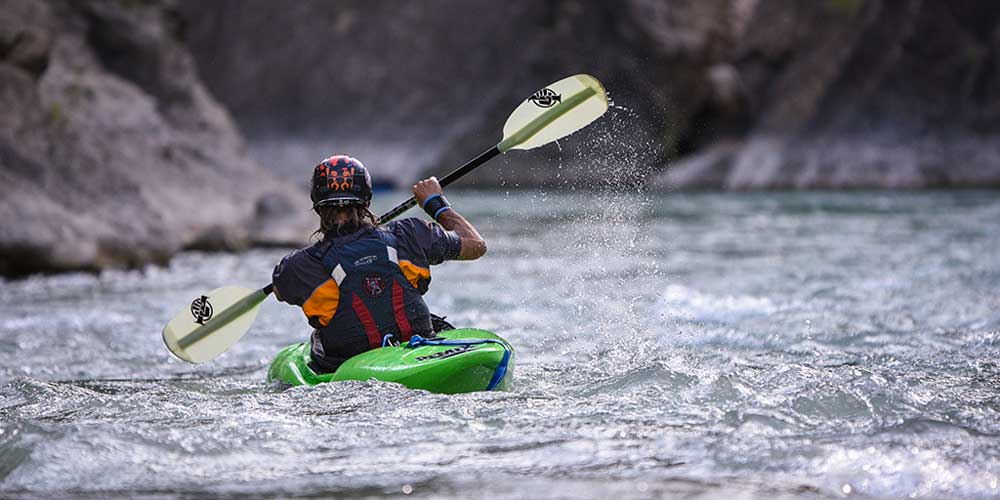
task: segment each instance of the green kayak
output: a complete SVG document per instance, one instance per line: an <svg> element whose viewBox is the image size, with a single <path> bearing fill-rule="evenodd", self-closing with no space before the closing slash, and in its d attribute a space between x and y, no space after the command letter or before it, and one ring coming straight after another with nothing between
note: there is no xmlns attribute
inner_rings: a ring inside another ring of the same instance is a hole
<svg viewBox="0 0 1000 500"><path fill-rule="evenodd" d="M326 382L352 380L377 380L399 383L411 389L421 389L436 393L448 394L508 389L513 374L514 352L507 342L493 333L478 329L455 329L437 333L434 338L415 337L405 344L374 349L348 359L334 373L318 374L309 368L310 352L308 342L289 346L280 351L273 361L267 375L268 381L294 385L314 385Z"/></svg>

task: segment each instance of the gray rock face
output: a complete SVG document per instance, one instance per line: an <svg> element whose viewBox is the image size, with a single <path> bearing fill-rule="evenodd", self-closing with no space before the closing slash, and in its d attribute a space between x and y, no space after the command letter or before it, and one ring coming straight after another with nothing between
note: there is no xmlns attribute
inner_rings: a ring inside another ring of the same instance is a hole
<svg viewBox="0 0 1000 500"><path fill-rule="evenodd" d="M151 2L5 0L0 16L0 126L0 275L13 276L46 271L87 270L165 261L175 252L186 247L230 249L289 237L262 229L274 223L255 216L257 203L264 196L289 199L286 204L307 203L307 197L253 162L227 113L203 88L188 50L176 40L169 5ZM307 204L281 213L271 211L266 217L285 219L284 228L297 227L300 242L308 235Z"/></svg>
<svg viewBox="0 0 1000 500"><path fill-rule="evenodd" d="M717 0L535 1L441 0L432 5L412 2L220 0L209 3L190 0L180 3L190 44L209 87L235 114L259 157L270 167L296 177L318 157L335 149L362 157L378 175L408 181L422 173L446 171L496 142L501 122L518 101L556 77L590 71L607 85L617 107L605 121L564 143L566 155L553 148L507 158L507 164L477 172L478 183L599 185L606 180L604 165L624 167L629 181L648 173L651 187L724 189L986 186L1000 185L1000 10L992 0L952 2L867 0Z"/></svg>
<svg viewBox="0 0 1000 500"><path fill-rule="evenodd" d="M993 2L866 1L862 2L759 2L749 17L746 30L726 57L736 70L747 97L747 126L742 130L712 134L694 154L674 162L671 168L652 181L659 188L709 187L730 189L1000 187L1000 8Z"/></svg>
<svg viewBox="0 0 1000 500"><path fill-rule="evenodd" d="M378 179L410 182L423 173L441 173L455 167L499 142L503 123L514 107L544 85L574 73L593 72L617 94L643 95L643 106L633 106L628 118L614 123L615 131L653 145L661 125L649 126L666 102L656 82L663 79L636 71L649 56L636 48L642 46L619 20L624 14L615 2L543 2L535 1L445 0L432 3L304 0L294 2L223 0L208 3L193 1L179 3L187 24L186 37L208 87L233 112L257 157L267 166L297 180L318 158L335 151L360 157ZM500 181L559 184L572 176L559 172L559 151L553 148L527 154L514 152L487 168L481 169L463 183L495 184ZM569 152L609 133L612 124L604 124L564 143ZM575 175L590 176L591 169L580 169ZM712 2L689 2L696 6Z"/></svg>

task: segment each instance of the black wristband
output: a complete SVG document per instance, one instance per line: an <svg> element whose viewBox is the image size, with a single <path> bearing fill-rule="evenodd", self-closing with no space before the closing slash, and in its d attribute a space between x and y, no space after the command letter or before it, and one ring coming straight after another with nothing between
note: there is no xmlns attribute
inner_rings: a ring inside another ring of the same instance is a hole
<svg viewBox="0 0 1000 500"><path fill-rule="evenodd" d="M426 213L436 220L439 215L444 212L451 209L450 203L446 200L444 196L439 194L434 194L424 200L422 207Z"/></svg>

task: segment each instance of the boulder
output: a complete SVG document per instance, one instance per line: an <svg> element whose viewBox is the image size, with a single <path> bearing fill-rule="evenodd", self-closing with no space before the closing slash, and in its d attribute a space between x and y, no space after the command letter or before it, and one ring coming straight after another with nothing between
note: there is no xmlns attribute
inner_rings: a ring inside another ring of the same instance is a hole
<svg viewBox="0 0 1000 500"><path fill-rule="evenodd" d="M4 48L0 64L0 196L0 275L13 276L52 271L90 270L164 262L183 248L239 249L258 241L274 242L275 235L264 232L255 217L257 202L264 197L283 197L290 203L309 203L301 189L276 177L253 161L229 116L200 83L195 64L173 28L170 3L143 2L7 0L0 16L0 35ZM289 211L282 237L302 243L308 235L310 221L294 214L308 214L306 204L300 211Z"/></svg>

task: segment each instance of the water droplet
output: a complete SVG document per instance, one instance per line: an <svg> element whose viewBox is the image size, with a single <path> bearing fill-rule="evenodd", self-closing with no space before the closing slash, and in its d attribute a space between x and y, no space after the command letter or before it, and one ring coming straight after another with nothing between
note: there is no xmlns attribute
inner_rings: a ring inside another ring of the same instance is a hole
<svg viewBox="0 0 1000 500"><path fill-rule="evenodd" d="M845 494L851 494L852 490L852 489L851 485L847 484L843 484L841 488L841 491Z"/></svg>
<svg viewBox="0 0 1000 500"><path fill-rule="evenodd" d="M408 495L412 493L413 492L413 488L410 484L406 484L404 485L403 485L401 490L403 494Z"/></svg>

